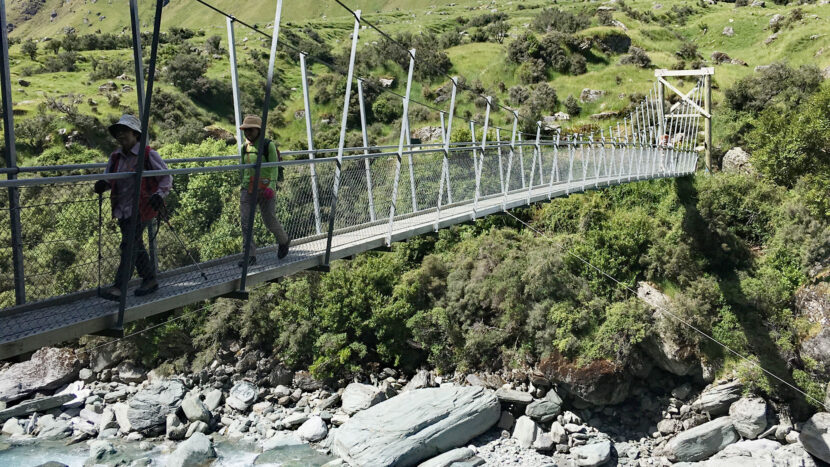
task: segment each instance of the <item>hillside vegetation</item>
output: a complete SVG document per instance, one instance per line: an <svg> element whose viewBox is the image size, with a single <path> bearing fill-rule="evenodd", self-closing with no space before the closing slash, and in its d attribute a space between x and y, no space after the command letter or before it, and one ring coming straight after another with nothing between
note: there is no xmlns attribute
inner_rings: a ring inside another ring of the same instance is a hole
<svg viewBox="0 0 830 467"><path fill-rule="evenodd" d="M562 131L597 131L596 112L630 110L654 85L654 68L715 67L715 142L719 155L736 144L748 149L754 170L638 183L560 199L515 213L544 234L540 235L505 216L496 216L395 245L391 254L371 253L334 264L330 274L302 273L258 290L248 303L219 299L207 313L190 314L135 338L146 364L173 371L208 365L217 349L238 341L267 350L294 367L310 367L319 378L345 378L370 366L395 365L410 370L426 364L443 373L531 366L554 357L582 367L596 361L610 362L618 379L639 375L650 342L669 339L688 351L700 372L684 375L701 381L734 374L772 397L793 397L760 371L676 321L657 316L627 291L647 280L668 296L670 311L822 400L830 368L804 345L819 335L822 327L797 307L798 292L827 282L830 263L830 87L821 73L830 63L830 4L745 6L747 2L714 3L619 1L603 4L584 2L358 2L366 17L418 53L412 98L444 109L447 105L447 75L460 76L468 89L459 96L457 116L484 120L483 93L521 111L523 127L560 110L572 114ZM123 32L129 14L101 1L85 6L47 1L30 20L14 17L12 65L20 153L24 164L100 161L111 144L103 128L123 111L135 110L131 53ZM204 156L235 151L231 138L207 139L206 125L233 129L224 19L196 3L173 1L166 8L151 135L164 156ZM353 20L333 2L316 0L287 8L282 40L311 54L315 147L333 147L337 141L345 78L321 62L343 69ZM236 187L234 177L177 180L176 207L183 231L201 259L238 251ZM382 92L377 78L395 78L391 89L402 94L408 58L400 47L370 29L361 29L357 75L372 79L366 91L372 143L394 141L400 125L401 101ZM279 57L268 130L285 149L305 148L302 96L296 52L287 47ZM237 29L244 112L260 113L268 44L264 36ZM252 2L239 17L265 27L273 15L268 2ZM414 104L411 110L412 130L439 123L437 111ZM353 105L346 144L360 145L359 125ZM83 20L95 6L108 18L89 27ZM594 103L579 100L584 88L605 91ZM490 114L494 123L508 129L511 117L504 111ZM59 227L77 229L78 218L66 212ZM455 122L454 139L469 138L468 125ZM614 283L578 259L586 260L621 281ZM215 1L216 6L237 14L237 2ZM72 277L57 285L70 289L88 278ZM77 246L91 255L94 237ZM44 241L44 254L64 258ZM10 303L13 293L6 289L0 297ZM51 8L61 12L50 22ZM10 272L10 258L0 268Z"/></svg>

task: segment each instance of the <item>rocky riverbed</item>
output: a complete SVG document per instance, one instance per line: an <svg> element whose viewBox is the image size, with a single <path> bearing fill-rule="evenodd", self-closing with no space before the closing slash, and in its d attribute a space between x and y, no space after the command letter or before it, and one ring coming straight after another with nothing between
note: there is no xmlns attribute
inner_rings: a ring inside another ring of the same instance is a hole
<svg viewBox="0 0 830 467"><path fill-rule="evenodd" d="M625 400L611 405L588 404L537 371L505 371L499 374L460 374L439 377L426 369L408 376L388 367L351 380L325 385L304 371L294 372L258 351L238 348L220 352L208 368L196 374L160 375L154 371L147 372L113 348L87 356L68 349L41 349L26 362L0 367L0 465L27 466L54 460L66 465L297 465L554 466L657 466L674 464L688 466L814 466L830 460L830 414L821 412L800 423L791 419L785 407L752 395L738 381L716 381L703 388L681 378L661 372L659 384L635 386Z"/></svg>

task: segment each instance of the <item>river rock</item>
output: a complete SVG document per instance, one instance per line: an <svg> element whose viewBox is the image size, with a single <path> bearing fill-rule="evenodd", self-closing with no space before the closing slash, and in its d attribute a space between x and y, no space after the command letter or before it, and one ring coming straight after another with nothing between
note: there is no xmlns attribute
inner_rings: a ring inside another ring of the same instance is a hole
<svg viewBox="0 0 830 467"><path fill-rule="evenodd" d="M803 426L799 438L804 447L809 453L825 462L830 463L830 413L826 412L818 412L811 417Z"/></svg>
<svg viewBox="0 0 830 467"><path fill-rule="evenodd" d="M496 391L496 396L501 402L509 404L527 405L533 402L533 396L526 392L505 388L501 388Z"/></svg>
<svg viewBox="0 0 830 467"><path fill-rule="evenodd" d="M599 442L571 448L570 453L576 461L576 465L588 467L598 466L603 464L611 458L611 441L604 440Z"/></svg>
<svg viewBox="0 0 830 467"><path fill-rule="evenodd" d="M312 392L318 390L322 388L322 382L316 379L307 371L299 371L294 374L293 381L293 385L298 388L305 392Z"/></svg>
<svg viewBox="0 0 830 467"><path fill-rule="evenodd" d="M386 399L386 395L376 387L371 385L356 383L351 383L346 387L341 396L342 402L342 410L347 414L352 415L357 412L368 408Z"/></svg>
<svg viewBox="0 0 830 467"><path fill-rule="evenodd" d="M124 403L117 403L111 406L120 430L123 433L128 433L133 430L131 423L130 424L128 415L129 411L129 407L128 404Z"/></svg>
<svg viewBox="0 0 830 467"><path fill-rule="evenodd" d="M732 147L724 156L722 162L722 170L725 172L741 173L750 174L754 172L750 161L750 155L740 147Z"/></svg>
<svg viewBox="0 0 830 467"><path fill-rule="evenodd" d="M741 398L743 387L742 383L738 381L734 381L712 387L704 391L696 401L692 404L692 408L702 412L707 412L713 416L720 415L726 413L733 402Z"/></svg>
<svg viewBox="0 0 830 467"><path fill-rule="evenodd" d="M682 428L682 424L679 420L671 419L664 419L657 423L657 430L663 435L669 435L674 433L678 431Z"/></svg>
<svg viewBox="0 0 830 467"><path fill-rule="evenodd" d="M471 458L476 454L473 450L465 447L454 449L432 458L418 465L418 467L445 467L456 466L460 463Z"/></svg>
<svg viewBox="0 0 830 467"><path fill-rule="evenodd" d="M138 383L144 380L146 376L146 370L136 365L130 361L121 362L116 369L119 380L125 383Z"/></svg>
<svg viewBox="0 0 830 467"><path fill-rule="evenodd" d="M44 425L41 429L37 437L38 439L47 440L54 440L67 438L71 436L73 432L72 424L67 420L57 419L59 420L54 420Z"/></svg>
<svg viewBox="0 0 830 467"><path fill-rule="evenodd" d="M188 439L180 444L170 456L167 462L167 467L189 467L206 464L212 459L218 457L210 439L202 433L195 433Z"/></svg>
<svg viewBox="0 0 830 467"><path fill-rule="evenodd" d="M166 415L166 438L174 441L183 440L185 437L188 426L184 424L175 413L171 413Z"/></svg>
<svg viewBox="0 0 830 467"><path fill-rule="evenodd" d="M0 401L11 402L22 399L36 392L41 392L56 389L73 380L77 377L80 365L72 349L64 348L42 348L34 353L28 361L15 364L0 372Z"/></svg>
<svg viewBox="0 0 830 467"><path fill-rule="evenodd" d="M766 417L766 402L760 398L742 398L730 405L729 414L733 421L733 425L737 432L745 439L754 439L765 430L767 426Z"/></svg>
<svg viewBox="0 0 830 467"><path fill-rule="evenodd" d="M426 388L431 386L431 374L426 370L419 370L405 386L402 391L404 392L419 389Z"/></svg>
<svg viewBox="0 0 830 467"><path fill-rule="evenodd" d="M526 415L541 423L548 423L557 417L561 412L562 405L563 401L554 390L551 389L542 400L535 401L528 405L525 411Z"/></svg>
<svg viewBox="0 0 830 467"><path fill-rule="evenodd" d="M3 425L2 429L2 433L10 436L17 435L21 435L24 433L24 429L16 418L8 418Z"/></svg>
<svg viewBox="0 0 830 467"><path fill-rule="evenodd" d="M418 389L405 392L358 413L337 429L332 446L333 452L351 464L364 465L412 465L463 444L486 431L498 421L500 413L500 403L492 391L479 387L452 387Z"/></svg>
<svg viewBox="0 0 830 467"><path fill-rule="evenodd" d="M268 451L273 450L288 446L301 445L305 443L297 436L296 432L288 431L281 431L283 432L278 432L270 438L262 442L262 451Z"/></svg>
<svg viewBox="0 0 830 467"><path fill-rule="evenodd" d="M232 388L226 401L227 405L234 409L242 412L247 411L251 404L255 402L258 394L257 387L246 381L240 381Z"/></svg>
<svg viewBox="0 0 830 467"><path fill-rule="evenodd" d="M772 440L759 439L738 442L728 446L721 451L705 461L674 464L679 467L817 467L812 458L803 448L800 443L784 445Z"/></svg>
<svg viewBox="0 0 830 467"><path fill-rule="evenodd" d="M706 459L739 439L737 433L734 428L730 417L722 417L680 433L665 446L664 451L667 458L672 461L691 462Z"/></svg>
<svg viewBox="0 0 830 467"><path fill-rule="evenodd" d="M89 456L84 465L93 465L106 464L117 456L117 451L111 442L104 440L97 440L90 443Z"/></svg>
<svg viewBox="0 0 830 467"><path fill-rule="evenodd" d="M223 392L219 389L213 389L205 394L203 403L208 410L212 412L218 408L221 404L223 400Z"/></svg>
<svg viewBox="0 0 830 467"><path fill-rule="evenodd" d="M211 417L211 413L202 401L196 396L189 397L186 397L182 402L181 406L184 413L188 420L192 422L195 421L202 421L207 423Z"/></svg>
<svg viewBox="0 0 830 467"><path fill-rule="evenodd" d="M160 434L164 428L167 415L176 411L179 407L186 393L186 388L180 380L169 379L158 382L135 394L128 404L127 418L132 429L150 435Z"/></svg>
<svg viewBox="0 0 830 467"><path fill-rule="evenodd" d="M327 436L328 432L327 426L320 416L312 416L297 429L297 436L302 440L309 442L317 442L322 440Z"/></svg>
<svg viewBox="0 0 830 467"><path fill-rule="evenodd" d="M188 426L187 431L184 438L190 438L196 433L207 433L209 428L207 423L202 421L197 420L193 422Z"/></svg>
<svg viewBox="0 0 830 467"><path fill-rule="evenodd" d="M525 449L530 448L541 431L539 427L532 419L527 416L522 416L517 419L512 435L512 438L516 439L519 445Z"/></svg>
<svg viewBox="0 0 830 467"><path fill-rule="evenodd" d="M13 407L0 411L0 423L12 417L18 417L32 413L39 412L44 412L61 406L71 401L76 397L72 394L62 394L23 402Z"/></svg>

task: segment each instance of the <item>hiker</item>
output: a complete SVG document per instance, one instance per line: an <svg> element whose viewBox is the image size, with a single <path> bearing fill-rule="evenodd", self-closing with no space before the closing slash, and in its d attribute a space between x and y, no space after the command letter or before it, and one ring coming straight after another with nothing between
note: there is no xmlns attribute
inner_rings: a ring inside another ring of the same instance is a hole
<svg viewBox="0 0 830 467"><path fill-rule="evenodd" d="M155 267L151 261L143 240L143 234L164 204L163 199L172 188L172 177L168 175L154 177L144 177L141 182L137 228L133 234L135 238L131 261L142 280L141 285L134 292L137 297L155 292L158 288ZM122 280L130 259L126 254L130 232L129 228L133 213L135 181L129 178L108 181L100 180L95 183L94 191L100 195L111 189L110 195L113 218L117 219L121 234L120 250L121 258L113 286L102 293L102 297L116 301L120 299ZM105 173L128 172L135 172L139 154L139 142L141 135L141 124L135 116L125 113L117 122L107 129L120 145L110 156ZM145 150L144 170L167 170L167 166L156 151L147 146ZM127 274L127 281L132 277L132 269Z"/></svg>
<svg viewBox="0 0 830 467"><path fill-rule="evenodd" d="M244 169L240 197L240 215L244 239L249 234L247 230L251 208L255 195L264 224L270 232L275 235L278 245L278 258L282 260L288 253L290 240L276 216L275 211L275 192L280 175L281 167L262 167L256 194L253 187L255 174L254 169ZM241 164L251 164L256 162L258 141L261 135L262 120L259 116L249 115L244 118L240 128L244 133L247 141L242 148ZM274 142L266 138L263 162L278 162L280 158ZM256 246L252 234L249 261L249 266L256 263ZM244 261L244 257L238 264L242 268Z"/></svg>

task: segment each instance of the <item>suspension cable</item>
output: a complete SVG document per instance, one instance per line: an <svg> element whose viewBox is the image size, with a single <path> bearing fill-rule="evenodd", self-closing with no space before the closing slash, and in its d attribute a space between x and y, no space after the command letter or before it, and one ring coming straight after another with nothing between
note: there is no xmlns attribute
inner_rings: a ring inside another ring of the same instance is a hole
<svg viewBox="0 0 830 467"><path fill-rule="evenodd" d="M648 303L645 299L641 298L634 289L604 271L570 249L563 247L558 247L568 255L578 260L620 286L632 294L645 304L660 311L693 330L702 336L720 346L724 349L755 367L759 369L764 373L794 390L802 395L806 398L823 407L827 410L828 408L824 403L811 396L804 391L768 370L756 362L736 351L724 343L660 305ZM548 240L554 245L558 246L552 238L516 216L509 211L503 211L508 215L538 235Z"/></svg>

